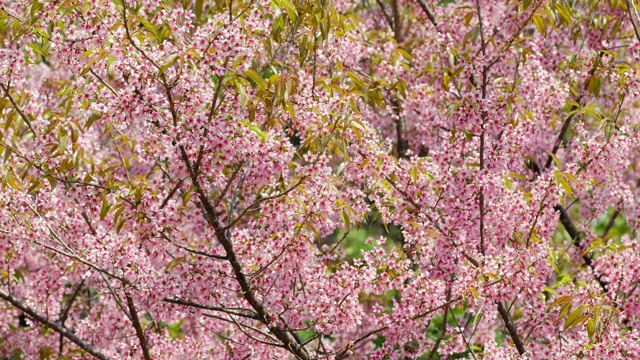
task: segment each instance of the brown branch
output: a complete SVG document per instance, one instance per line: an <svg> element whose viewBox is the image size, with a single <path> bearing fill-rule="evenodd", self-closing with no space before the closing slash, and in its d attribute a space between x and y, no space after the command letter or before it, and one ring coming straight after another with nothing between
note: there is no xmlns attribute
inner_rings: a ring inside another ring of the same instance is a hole
<svg viewBox="0 0 640 360"><path fill-rule="evenodd" d="M138 46L134 41L129 29L127 17L126 13L127 11L126 7L126 2L123 2L123 8L122 12L123 18L123 25L125 29L125 33L127 38L133 47L156 68L160 70L160 67L152 58L147 55L145 51Z"/></svg>
<svg viewBox="0 0 640 360"><path fill-rule="evenodd" d="M502 48L499 54L492 60L487 64L487 68L490 68L497 63L504 52L508 50L531 20L533 19L533 16L545 1L540 1L536 6L531 12L529 16L521 25L518 29L505 44Z"/></svg>
<svg viewBox="0 0 640 360"><path fill-rule="evenodd" d="M224 188L220 193L217 198L213 201L212 206L213 208L217 207L227 193L231 187L233 182L239 173L243 166L245 162L246 161L241 161L234 170L226 183Z"/></svg>
<svg viewBox="0 0 640 360"><path fill-rule="evenodd" d="M475 1L476 5L476 10L478 18L478 22L479 30L481 41L481 49L483 56L486 56L486 45L484 33L484 27L482 17L480 2L481 1L477 0Z"/></svg>
<svg viewBox="0 0 640 360"><path fill-rule="evenodd" d="M605 228L601 237L602 238L604 239L608 234L609 232L613 227L615 223L616 218L619 216L620 212L617 210L615 210L610 219L608 223Z"/></svg>
<svg viewBox="0 0 640 360"><path fill-rule="evenodd" d="M550 167L553 161L553 157L558 151L563 138L570 126L570 124L576 113L576 105L571 106L571 114L566 118L558 135L555 142L551 152L544 166L540 171L540 173ZM580 103L581 98L578 98L578 103Z"/></svg>
<svg viewBox="0 0 640 360"><path fill-rule="evenodd" d="M225 76L224 72L222 75L218 77L218 83L216 87L212 101L210 110L207 121L210 124L216 111L221 102L218 101L221 91ZM204 148L204 143L200 145L196 162L194 166L195 172L199 175L201 162L203 157L205 146ZM226 56L223 66L226 72L230 56ZM204 138L206 138L208 134L208 129L204 129ZM231 3L230 6L231 9Z"/></svg>
<svg viewBox="0 0 640 360"><path fill-rule="evenodd" d="M63 327L68 315L70 310L81 289L84 284L84 280L82 280L76 287L74 291L71 295L64 310L63 311L60 316L58 322ZM63 350L63 346L64 342L63 343L64 336L60 333L59 348L59 354L61 355Z"/></svg>
<svg viewBox="0 0 640 360"><path fill-rule="evenodd" d="M189 248L189 247L175 243L170 243L173 245L181 249L194 254L200 255L211 258L221 260L225 260L227 256L212 254L198 250Z"/></svg>
<svg viewBox="0 0 640 360"><path fill-rule="evenodd" d="M296 356L304 360L309 360L310 358L306 350L290 333L278 326L273 324L271 317L260 301L258 300L251 287L234 250L232 242L227 236L225 231L219 221L218 216L207 195L202 188L198 180L198 176L183 145L178 146L182 160L189 172L193 186L194 186L200 202L203 208L203 215L205 219L214 230L217 239L226 251L227 259L232 267L236 279L241 289L243 296L256 312L259 318L276 337L283 342L285 348ZM178 115L173 105L173 101L171 93L167 84L163 82L170 105L170 111L175 124L178 120ZM278 195L285 195L286 192ZM303 177L299 183L304 179ZM270 197L263 199L266 200Z"/></svg>
<svg viewBox="0 0 640 360"><path fill-rule="evenodd" d="M144 330L142 329L136 309L132 298L129 294L125 294L125 299L126 297L128 307L134 327L136 332L136 336L138 337L142 352L145 360L151 360L151 357L149 351L147 340L144 334Z"/></svg>
<svg viewBox="0 0 640 360"><path fill-rule="evenodd" d="M9 87L4 85L0 83L0 88L4 91L6 96L9 100L11 103L13 107L18 113L23 120L27 125L30 130L34 135L35 136L37 136L37 134L31 124L31 123L27 117L18 105L15 100L11 95L9 91Z"/></svg>
<svg viewBox="0 0 640 360"><path fill-rule="evenodd" d="M387 11L384 5L381 0L376 0L376 1L380 8L388 24L392 29L393 27L393 20Z"/></svg>
<svg viewBox="0 0 640 360"><path fill-rule="evenodd" d="M480 229L480 236L479 251L483 256L485 253L485 230L484 217L485 213L484 209L485 207L484 188L480 187L479 195ZM484 151L485 153L485 124L488 115L486 111L482 111L481 116L482 123L481 126L482 131L480 135L479 160L480 170L483 170L485 166ZM481 42L481 50L483 57L486 56L486 44L484 34L483 24L480 4L479 0L476 0L476 7L478 19ZM482 76L482 86L481 84L482 100L486 99L487 94L488 74L489 67L487 65L483 65Z"/></svg>
<svg viewBox="0 0 640 360"><path fill-rule="evenodd" d="M415 202L407 193L407 192L400 189L393 179L391 179L388 175L384 175L385 179L391 184L393 188L399 192L403 197L405 201L407 201L418 211L422 211L423 207ZM422 213L433 225L439 232L445 236L447 235L440 227L438 223L434 220L432 216L426 213Z"/></svg>
<svg viewBox="0 0 640 360"><path fill-rule="evenodd" d="M566 210L562 205L559 204L554 206L554 210L560 213L559 219L560 221L571 238L575 247L581 251L582 243L581 244L582 237L582 233L579 232L574 225ZM601 276L594 273L595 278L596 280L606 294L608 292L607 288L608 282L604 281ZM584 254L582 257L585 264L595 270L592 262L593 258L591 254Z"/></svg>
<svg viewBox="0 0 640 360"><path fill-rule="evenodd" d="M228 315L231 320L244 335L253 340L266 345L270 346L279 347L283 347L281 344L273 342L269 342L258 338L248 333L244 328L250 329L272 340L278 340L273 338L269 334L265 333L258 329L252 326L238 322L238 321L232 317L234 316Z"/></svg>
<svg viewBox="0 0 640 360"><path fill-rule="evenodd" d="M116 304L130 321L132 321L132 319L129 313L127 312L118 296L113 288L110 284L107 278L104 274L100 274L108 289Z"/></svg>
<svg viewBox="0 0 640 360"><path fill-rule="evenodd" d="M640 22L637 10L635 6L635 4L634 0L626 0L627 9L629 17L633 27L635 36L638 41L640 41L640 26L639 22Z"/></svg>
<svg viewBox="0 0 640 360"><path fill-rule="evenodd" d="M306 177L301 177L296 183L286 190L278 194L270 196L265 197L257 200L247 207L239 214L237 218L230 222L223 230L227 230L231 228L240 220L250 211L257 208L258 205L263 202L276 199L286 195L294 190L301 185L304 180L306 180ZM229 214L230 217L233 214Z"/></svg>
<svg viewBox="0 0 640 360"><path fill-rule="evenodd" d="M173 188L163 201L159 208L160 210L164 208L167 204L168 202L173 196L183 183L184 181L184 179L180 179Z"/></svg>
<svg viewBox="0 0 640 360"><path fill-rule="evenodd" d="M119 96L118 92L101 77L97 74L96 74L92 68L89 68L89 72L97 78L100 83L101 83L108 89L109 89L112 94L116 96Z"/></svg>
<svg viewBox="0 0 640 360"><path fill-rule="evenodd" d="M226 251L227 256L226 260L229 261L244 298L256 312L260 320L283 344L284 348L299 358L305 360L309 360L310 356L293 335L277 325L272 323L272 318L254 293L245 274L237 256L234 251L233 244L220 223L218 216L207 195L200 185L198 178L198 174L191 162L184 146L178 144L178 149L182 160L188 171L200 203L203 209L203 216L210 226L214 229L216 238ZM169 108L174 126L177 126L179 119L179 115L176 109L171 92L170 87L163 78L161 82L165 90L165 94L169 103ZM146 54L133 42L126 23L126 8L122 13L125 21L125 28L127 36L134 47L146 57Z"/></svg>
<svg viewBox="0 0 640 360"><path fill-rule="evenodd" d="M447 331L447 324L449 308L449 304L448 303L450 299L451 293L451 287L448 287L446 296L447 304L444 309L443 321L442 328L442 334L437 338L435 343L429 354L427 359L430 360L434 357L441 342L446 335Z"/></svg>
<svg viewBox="0 0 640 360"><path fill-rule="evenodd" d="M393 19L393 23L394 37L397 43L399 44L403 42L402 24L402 20L400 12L400 6L398 2L400 0L391 0L391 6Z"/></svg>
<svg viewBox="0 0 640 360"><path fill-rule="evenodd" d="M480 267L480 263L472 257L467 253L464 251L462 251L462 255L471 263L476 267Z"/></svg>
<svg viewBox="0 0 640 360"><path fill-rule="evenodd" d="M54 331L57 332L71 341L79 347L94 357L101 360L108 360L109 358L97 350L92 346L85 342L64 326L52 321L46 317L40 314L17 299L10 294L0 290L0 298L10 303L15 307L19 309L24 313L28 315L34 320Z"/></svg>
<svg viewBox="0 0 640 360"><path fill-rule="evenodd" d="M86 212L82 211L81 215L85 221L89 228L91 233L93 236L97 236L97 233L90 220Z"/></svg>
<svg viewBox="0 0 640 360"><path fill-rule="evenodd" d="M50 177L60 182L71 185L78 185L86 187L92 187L104 190L110 193L114 191L113 190L98 184L87 183L87 182L76 180L71 180L58 177L46 171L39 165L30 160L29 158L22 154L14 147L4 142L0 142L0 146L2 146L11 150L13 154L21 159L31 166L39 170L42 174L41 178L44 177Z"/></svg>
<svg viewBox="0 0 640 360"><path fill-rule="evenodd" d="M551 166L553 159L553 155L555 155L558 150L564 136L568 130L571 122L577 113L577 109L580 105L582 100L582 96L577 96L575 101L578 105L573 105L570 110L571 114L565 120L558 136L555 141L554 146L551 152L543 169L538 174L547 169ZM592 77L596 71L601 58L605 55L604 51L599 51L598 56L589 72L589 76ZM585 87L588 87L588 80L585 85Z"/></svg>
<svg viewBox="0 0 640 360"><path fill-rule="evenodd" d="M99 266L92 263L74 254L69 253L46 244L41 243L34 240L31 241L36 244L44 247L61 255L66 256L73 259L78 261L83 264L88 266L93 269L110 277L117 279L126 284L130 286L135 288L135 285L125 278L114 274L104 269Z"/></svg>
<svg viewBox="0 0 640 360"><path fill-rule="evenodd" d="M405 136L406 132L407 132L406 117L402 115L402 111L400 102L396 96L392 95L390 100L393 106L393 110L397 118L394 122L396 126L397 158L407 158L407 153L409 146L408 141Z"/></svg>
<svg viewBox="0 0 640 360"><path fill-rule="evenodd" d="M426 316L441 309L445 307L447 307L454 303L459 301L463 299L460 296L454 299L448 300L444 303L423 313L417 315L411 318L412 320L416 320Z"/></svg>
<svg viewBox="0 0 640 360"><path fill-rule="evenodd" d="M256 320L260 320L257 314L252 311L248 309L240 308L232 308L213 306L205 305L186 300L166 297L161 300L168 303L169 303L191 307L206 310L221 312L228 314L251 319Z"/></svg>
<svg viewBox="0 0 640 360"><path fill-rule="evenodd" d="M496 302L498 307L499 314L502 319L509 334L519 354L523 356L526 351L524 345L517 332L516 328L513 323L509 314L501 302Z"/></svg>
<svg viewBox="0 0 640 360"><path fill-rule="evenodd" d="M232 242L226 235L224 230L218 220L218 217L207 196L200 186L193 168L183 147L180 145L181 156L190 173L200 201L205 211L206 219L214 229L218 240L226 251L227 259L232 267L237 281L239 283L243 296L255 311L260 319L279 340L283 342L285 348L300 358L306 360L310 359L307 352L295 339L292 335L276 325L273 325L271 317L255 295L244 273L241 265L235 253Z"/></svg>
<svg viewBox="0 0 640 360"><path fill-rule="evenodd" d="M438 31L438 25L437 20L432 12L428 7L424 1L425 0L416 0L421 8L424 12L429 20L434 26Z"/></svg>

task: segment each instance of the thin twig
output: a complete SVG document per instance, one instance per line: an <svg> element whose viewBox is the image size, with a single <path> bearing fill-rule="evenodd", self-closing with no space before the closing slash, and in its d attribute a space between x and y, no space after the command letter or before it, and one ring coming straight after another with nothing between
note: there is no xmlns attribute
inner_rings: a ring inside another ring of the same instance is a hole
<svg viewBox="0 0 640 360"><path fill-rule="evenodd" d="M0 88L5 92L5 96L8 98L11 103L13 107L18 113L23 120L27 125L30 130L34 135L35 136L37 136L37 134L32 126L30 121L19 106L18 105L15 100L10 93L9 90L8 86L4 86L6 85L0 83Z"/></svg>
<svg viewBox="0 0 640 360"><path fill-rule="evenodd" d="M639 16L637 10L635 6L635 1L633 0L626 0L626 2L628 14L634 30L634 33L638 41L640 41L640 24Z"/></svg>
<svg viewBox="0 0 640 360"><path fill-rule="evenodd" d="M201 309L206 310L222 312L228 314L251 319L255 320L259 320L258 315L254 312L248 309L240 308L231 308L205 305L182 299L165 297L162 301L169 303Z"/></svg>

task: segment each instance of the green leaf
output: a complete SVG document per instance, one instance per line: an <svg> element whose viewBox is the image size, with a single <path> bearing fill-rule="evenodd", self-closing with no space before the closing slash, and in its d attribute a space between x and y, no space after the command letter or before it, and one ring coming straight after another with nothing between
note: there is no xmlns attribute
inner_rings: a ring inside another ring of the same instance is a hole
<svg viewBox="0 0 640 360"><path fill-rule="evenodd" d="M174 268L179 265L185 261L185 257L183 256L179 257L178 257L169 262L166 266L166 270L170 270L173 268Z"/></svg>
<svg viewBox="0 0 640 360"><path fill-rule="evenodd" d="M560 168L561 166L560 160L557 157L554 153L550 152L549 153L549 154L552 158L557 168Z"/></svg>
<svg viewBox="0 0 640 360"><path fill-rule="evenodd" d="M365 84L364 83L359 77L357 74L351 71L348 71L347 74L354 84L359 90L361 90L365 88Z"/></svg>
<svg viewBox="0 0 640 360"><path fill-rule="evenodd" d="M508 176L504 175L503 174L503 179L505 187L509 190L512 190L513 188L512 184Z"/></svg>
<svg viewBox="0 0 640 360"><path fill-rule="evenodd" d="M38 352L40 360L47 360L52 358L52 354L53 356L56 352L51 347L47 346L44 346L46 347L41 347Z"/></svg>
<svg viewBox="0 0 640 360"><path fill-rule="evenodd" d="M596 327L596 323L594 318L592 318L588 320L586 326L587 331L590 341L593 342L595 337L594 338Z"/></svg>
<svg viewBox="0 0 640 360"><path fill-rule="evenodd" d="M59 135L59 139L58 150L60 154L64 153L67 147L69 140L69 136L67 131L65 130L61 130Z"/></svg>
<svg viewBox="0 0 640 360"><path fill-rule="evenodd" d="M342 218L346 229L347 229L351 228L351 224L349 216L347 212L343 210L342 209L341 214Z"/></svg>
<svg viewBox="0 0 640 360"><path fill-rule="evenodd" d="M553 303L549 306L548 311L553 308L573 301L574 297L575 296L569 295L564 295L555 299Z"/></svg>
<svg viewBox="0 0 640 360"><path fill-rule="evenodd" d="M196 0L195 5L195 12L196 20L200 19L201 15L202 15L203 5L203 0Z"/></svg>
<svg viewBox="0 0 640 360"><path fill-rule="evenodd" d="M169 336L173 339L180 338L184 337L183 330L182 332L181 326L183 322L182 320L172 324L168 324L166 327L169 333Z"/></svg>
<svg viewBox="0 0 640 360"><path fill-rule="evenodd" d="M293 21L297 20L298 14L296 9L294 5L288 0L277 0L279 3L280 7L284 8L284 9L287 13L288 17Z"/></svg>
<svg viewBox="0 0 640 360"><path fill-rule="evenodd" d="M250 69L246 71L243 74L249 78L262 90L266 89L266 85L264 81L260 75L254 70Z"/></svg>
<svg viewBox="0 0 640 360"><path fill-rule="evenodd" d="M27 191L27 194L29 194L35 191L39 186L41 182L42 178L37 178L32 184Z"/></svg>
<svg viewBox="0 0 640 360"><path fill-rule="evenodd" d="M478 293L476 288L472 287L470 289L471 294L473 297L473 298L477 300L478 298Z"/></svg>
<svg viewBox="0 0 640 360"><path fill-rule="evenodd" d="M21 189L21 184L19 179L11 172L8 174L7 181L8 185L15 190L20 191Z"/></svg>
<svg viewBox="0 0 640 360"><path fill-rule="evenodd" d="M159 68L159 71L157 75L160 76L164 74L168 68L172 66L178 60L179 56L180 55L175 54L170 57L168 61Z"/></svg>
<svg viewBox="0 0 640 360"><path fill-rule="evenodd" d="M111 206L107 200L106 198L103 198L101 211L100 212L100 220L104 220L104 219L108 213L111 207Z"/></svg>
<svg viewBox="0 0 640 360"><path fill-rule="evenodd" d="M563 4L563 3L559 1L555 3L555 7L557 12L565 23L569 24L573 23L573 17L572 19L571 9Z"/></svg>
<svg viewBox="0 0 640 360"><path fill-rule="evenodd" d="M475 13L473 12L468 12L464 17L464 22L465 26L469 26L470 23L473 18Z"/></svg>
<svg viewBox="0 0 640 360"><path fill-rule="evenodd" d="M410 169L410 173L411 177L413 183L416 183L418 179L418 171L417 167L413 167Z"/></svg>
<svg viewBox="0 0 640 360"><path fill-rule="evenodd" d="M556 320L556 324L568 314L572 307L572 302L568 302L562 305L557 319Z"/></svg>
<svg viewBox="0 0 640 360"><path fill-rule="evenodd" d="M4 163L6 163L10 160L12 153L12 148L8 147L6 147L4 152L3 159Z"/></svg>
<svg viewBox="0 0 640 360"><path fill-rule="evenodd" d="M90 55L96 50L92 49L89 49L91 50L88 50L84 52L80 55L80 58L83 58Z"/></svg>
<svg viewBox="0 0 640 360"><path fill-rule="evenodd" d="M114 223L117 223L121 215L125 209L125 206L122 204L116 205L117 209L115 213L113 219Z"/></svg>
<svg viewBox="0 0 640 360"><path fill-rule="evenodd" d="M119 223L117 226L116 231L117 235L121 230L122 228L126 221L127 220L123 218Z"/></svg>
<svg viewBox="0 0 640 360"><path fill-rule="evenodd" d="M152 24L147 20L143 18L140 18L140 22L142 23L144 27L154 34L154 36L156 36L158 35L157 30L153 24Z"/></svg>
<svg viewBox="0 0 640 360"><path fill-rule="evenodd" d="M532 19L539 33L543 35L544 36L546 36L547 28L546 23L544 19L541 15L537 14L533 14Z"/></svg>
<svg viewBox="0 0 640 360"><path fill-rule="evenodd" d="M102 114L98 113L93 113L88 119L85 125L85 129L88 129L94 122L102 117Z"/></svg>
<svg viewBox="0 0 640 360"><path fill-rule="evenodd" d="M614 123L610 121L606 121L604 128L605 136L606 141L608 142L610 141L615 129L615 125Z"/></svg>
<svg viewBox="0 0 640 360"><path fill-rule="evenodd" d="M243 122L242 120L243 125L247 126L250 130L260 137L262 143L265 143L268 137L266 132L263 131L260 127L253 123L247 122L249 121L244 120Z"/></svg>
<svg viewBox="0 0 640 360"><path fill-rule="evenodd" d="M599 96L602 86L602 81L601 77L597 76L591 76L589 80L588 86L588 90L597 97Z"/></svg>
<svg viewBox="0 0 640 360"><path fill-rule="evenodd" d="M582 314L582 312L589 306L585 305L581 305L569 314L566 321L565 320L564 329L566 330L570 327L575 323L576 323L578 319Z"/></svg>
<svg viewBox="0 0 640 360"><path fill-rule="evenodd" d="M567 194L567 195L572 196L572 191L571 187L567 181L563 172L556 170L554 174L555 174L555 178L558 183L559 184L560 184Z"/></svg>
<svg viewBox="0 0 640 360"><path fill-rule="evenodd" d="M402 56L405 60L410 61L412 60L412 55L410 53L403 49L399 48L398 50L397 48L397 52L402 55Z"/></svg>
<svg viewBox="0 0 640 360"><path fill-rule="evenodd" d="M114 63L116 59L114 55L110 54L108 54L107 57L107 63L106 61L107 68L107 72L110 73L111 73L112 68Z"/></svg>

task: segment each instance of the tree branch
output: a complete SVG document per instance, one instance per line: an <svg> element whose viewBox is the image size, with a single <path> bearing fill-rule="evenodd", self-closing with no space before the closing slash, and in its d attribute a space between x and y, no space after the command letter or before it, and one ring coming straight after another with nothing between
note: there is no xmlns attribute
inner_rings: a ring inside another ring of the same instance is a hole
<svg viewBox="0 0 640 360"><path fill-rule="evenodd" d="M524 355L525 351L524 345L517 332L516 328L513 323L509 314L502 303L498 301L496 302L498 306L498 310L499 314L502 319L509 334L516 347L517 350L520 355Z"/></svg>
<svg viewBox="0 0 640 360"><path fill-rule="evenodd" d="M394 37L397 43L399 44L403 42L402 24L402 20L400 12L400 6L398 3L399 0L391 0L391 6L393 19L393 23Z"/></svg>
<svg viewBox="0 0 640 360"><path fill-rule="evenodd" d="M28 315L34 320L52 330L57 332L71 341L79 347L94 357L101 360L108 360L109 358L97 350L92 346L82 340L65 327L52 321L46 317L40 314L17 299L10 294L0 290L0 298L12 304L12 305Z"/></svg>
<svg viewBox="0 0 640 360"><path fill-rule="evenodd" d="M559 219L563 226L570 236L573 241L574 246L581 251L582 244L581 242L582 238L582 234L577 230L568 214L567 210L561 205L559 204L554 206L554 210L560 213ZM606 294L608 292L607 288L608 282L604 281L600 275L594 274L596 280ZM594 270L594 266L592 262L593 258L591 254L584 254L582 257L586 265L590 267Z"/></svg>
<svg viewBox="0 0 640 360"><path fill-rule="evenodd" d="M434 15L423 0L416 0L419 5L426 15L429 20L434 26L437 31L438 25L437 21Z"/></svg>
<svg viewBox="0 0 640 360"><path fill-rule="evenodd" d="M386 10L386 9L384 5L381 0L376 0L388 24L392 29L393 27L393 20Z"/></svg>
<svg viewBox="0 0 640 360"><path fill-rule="evenodd" d="M205 305L182 299L165 297L162 301L169 303L191 307L206 310L221 312L228 314L251 319L256 320L260 320L257 314L248 309L238 308L232 308L213 306Z"/></svg>
<svg viewBox="0 0 640 360"><path fill-rule="evenodd" d="M58 322L63 327L65 322L68 317L69 312L73 304L84 284L84 280L82 280L75 288L68 301L66 306L60 316ZM61 355L63 350L64 340L63 342L64 336L60 333L59 348L59 354Z"/></svg>
<svg viewBox="0 0 640 360"><path fill-rule="evenodd" d="M271 317L255 295L235 253L232 242L227 236L225 231L219 221L218 216L207 195L202 188L198 180L198 176L183 145L179 145L180 156L187 169L199 200L202 205L204 218L214 230L217 239L226 251L227 259L232 267L236 279L241 289L243 296L256 312L259 318L276 337L283 342L285 348L296 356L304 360L309 360L310 358L305 348L288 332L277 325L273 325ZM167 84L163 82L170 105L170 111L175 124L178 120L178 113L173 105L173 101L171 93ZM286 195L286 192L278 195L279 196Z"/></svg>
<svg viewBox="0 0 640 360"><path fill-rule="evenodd" d="M15 100L11 95L9 91L9 88L3 84L0 83L0 89L1 89L5 92L5 96L8 98L11 103L13 107L18 113L23 120L27 125L30 130L34 135L35 136L37 136L37 134L31 124L31 123L27 117L18 105Z"/></svg>
<svg viewBox="0 0 640 360"><path fill-rule="evenodd" d="M407 158L407 153L409 146L408 140L406 139L405 135L407 131L406 121L406 117L402 115L402 111L400 102L395 95L391 95L391 102L393 106L393 110L397 118L395 120L396 130L397 154L398 158Z"/></svg>
<svg viewBox="0 0 640 360"><path fill-rule="evenodd" d="M637 10L635 6L635 4L634 0L626 0L627 9L629 17L633 27L635 36L636 36L636 38L640 43L640 26L639 22L640 22Z"/></svg>
<svg viewBox="0 0 640 360"><path fill-rule="evenodd" d="M136 309L132 298L129 294L125 294L125 299L126 297L128 307L134 327L136 332L136 336L138 337L142 352L145 360L152 360L149 352L147 340L144 334L144 330L142 329Z"/></svg>
<svg viewBox="0 0 640 360"><path fill-rule="evenodd" d="M449 310L449 304L451 293L451 289L450 285L447 289L446 298L446 305L444 309L443 321L442 328L442 333L437 339L431 351L430 351L427 359L430 360L434 357L441 342L446 335L447 329L447 322Z"/></svg>

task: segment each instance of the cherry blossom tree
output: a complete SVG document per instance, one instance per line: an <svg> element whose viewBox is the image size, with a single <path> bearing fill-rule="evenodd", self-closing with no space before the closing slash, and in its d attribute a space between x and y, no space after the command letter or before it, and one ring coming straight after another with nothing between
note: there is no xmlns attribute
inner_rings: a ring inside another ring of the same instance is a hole
<svg viewBox="0 0 640 360"><path fill-rule="evenodd" d="M640 220L640 82L640 22L635 0L313 0L0 0L0 246L0 357L7 359L513 359L640 359L640 257L636 229Z"/></svg>

